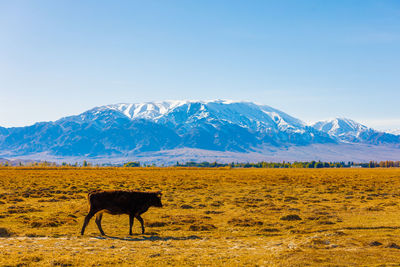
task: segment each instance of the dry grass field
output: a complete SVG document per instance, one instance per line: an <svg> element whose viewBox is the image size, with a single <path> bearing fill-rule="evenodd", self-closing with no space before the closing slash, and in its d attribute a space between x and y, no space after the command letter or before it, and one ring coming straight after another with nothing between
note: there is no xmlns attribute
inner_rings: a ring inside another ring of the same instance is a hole
<svg viewBox="0 0 400 267"><path fill-rule="evenodd" d="M400 169L201 169L167 168L9 168L0 168L0 266L67 266L118 265L162 265L295 266L400 265ZM82 238L79 232L88 207L86 197L88 190L107 189L163 190L163 208L150 208L143 216L147 234L141 235L138 220L134 225L135 236L128 236L128 215L103 215L103 228L107 236L100 236L93 218Z"/></svg>

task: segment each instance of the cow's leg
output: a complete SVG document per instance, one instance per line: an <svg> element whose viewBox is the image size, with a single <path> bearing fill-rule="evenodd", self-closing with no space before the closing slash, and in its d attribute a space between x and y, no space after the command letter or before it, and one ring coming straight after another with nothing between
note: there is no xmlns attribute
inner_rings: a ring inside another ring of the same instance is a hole
<svg viewBox="0 0 400 267"><path fill-rule="evenodd" d="M101 234L101 235L105 235L105 234L103 230L101 225L101 221L103 214L101 211L100 214L99 212L96 216L96 220L95 221Z"/></svg>
<svg viewBox="0 0 400 267"><path fill-rule="evenodd" d="M132 230L133 225L134 221L134 214L129 214L129 235L133 235Z"/></svg>
<svg viewBox="0 0 400 267"><path fill-rule="evenodd" d="M95 214L96 213L95 211L91 209L87 215L86 215L83 226L81 231L81 235L83 235L86 227L88 224L90 220Z"/></svg>
<svg viewBox="0 0 400 267"><path fill-rule="evenodd" d="M135 217L136 217L141 224L142 232L143 235L145 231L144 225L144 222L142 218L138 213Z"/></svg>

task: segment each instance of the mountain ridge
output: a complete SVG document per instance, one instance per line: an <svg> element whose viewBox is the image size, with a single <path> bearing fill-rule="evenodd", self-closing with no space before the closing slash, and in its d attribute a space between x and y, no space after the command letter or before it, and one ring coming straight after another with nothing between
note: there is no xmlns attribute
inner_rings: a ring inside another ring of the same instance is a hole
<svg viewBox="0 0 400 267"><path fill-rule="evenodd" d="M311 125L317 130L322 131L334 137L338 138L341 142L360 143L365 143L377 145L382 144L399 144L400 140L398 136L388 133L380 131L375 130L348 118L339 117L333 119L322 121L317 122Z"/></svg>
<svg viewBox="0 0 400 267"><path fill-rule="evenodd" d="M338 144L345 143L400 146L400 136L379 132L351 120L342 118L335 121L316 122L311 126L296 118L272 107L244 101L220 100L201 101L189 100L138 103L122 103L95 107L80 114L69 116L50 122L40 122L30 126L8 128L0 127L0 156L20 156L44 153L57 156L106 157L121 157L140 153L179 149L199 149L212 151L246 153L269 147L280 149L308 146L315 144Z"/></svg>

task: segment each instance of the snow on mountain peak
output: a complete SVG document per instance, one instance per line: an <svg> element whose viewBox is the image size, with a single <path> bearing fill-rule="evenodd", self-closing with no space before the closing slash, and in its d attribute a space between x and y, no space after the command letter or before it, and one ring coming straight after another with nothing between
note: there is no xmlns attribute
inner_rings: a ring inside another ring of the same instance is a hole
<svg viewBox="0 0 400 267"><path fill-rule="evenodd" d="M162 102L156 102L134 103L122 103L104 106L103 108L118 111L125 115L127 117L131 119L135 119L137 118L153 120L167 113L171 110L186 103L185 101L164 101Z"/></svg>
<svg viewBox="0 0 400 267"><path fill-rule="evenodd" d="M362 131L368 130L369 128L353 120L346 118L336 118L328 120L322 121L321 121L314 123L312 126L318 130L325 132L331 135L338 136L345 134L355 134L355 135Z"/></svg>
<svg viewBox="0 0 400 267"><path fill-rule="evenodd" d="M289 131L303 133L306 126L303 122L283 112L266 105L259 105L251 102L228 100L222 100L217 100L200 101L196 100L174 100L158 102L132 103L123 103L104 106L95 109L97 112L101 110L113 110L132 120L137 119L144 119L159 122L178 124L187 123L195 123L199 120L206 120L211 124L219 122L224 122L234 124L257 131L262 131L274 129L282 131Z"/></svg>
<svg viewBox="0 0 400 267"><path fill-rule="evenodd" d="M100 108L104 108L118 111L122 113L129 118L132 119L140 118L153 120L156 119L180 106L187 105L194 103L199 103L205 105L212 103L225 104L239 103L240 102L229 100L211 100L207 101L189 100L169 100L167 101L155 102L133 103L122 103L104 106Z"/></svg>
<svg viewBox="0 0 400 267"><path fill-rule="evenodd" d="M390 130L387 130L384 132L395 135L400 135L400 129L388 129Z"/></svg>
<svg viewBox="0 0 400 267"><path fill-rule="evenodd" d="M400 141L400 136L396 135L392 133L386 133L372 129L353 120L345 118L336 118L330 120L317 122L311 126L317 130L324 132L328 134L332 137L342 142L349 143L364 143L377 145L384 144L396 144Z"/></svg>

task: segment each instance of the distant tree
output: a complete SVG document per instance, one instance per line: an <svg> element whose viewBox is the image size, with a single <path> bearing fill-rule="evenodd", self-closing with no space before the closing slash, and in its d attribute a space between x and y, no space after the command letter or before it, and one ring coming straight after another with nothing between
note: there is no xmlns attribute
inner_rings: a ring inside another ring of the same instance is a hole
<svg viewBox="0 0 400 267"><path fill-rule="evenodd" d="M368 165L369 168L374 168L375 166L374 162L372 161L370 161Z"/></svg>
<svg viewBox="0 0 400 267"><path fill-rule="evenodd" d="M140 162L128 162L124 164L123 167L140 167ZM146 166L145 164L144 166Z"/></svg>
<svg viewBox="0 0 400 267"><path fill-rule="evenodd" d="M317 168L322 168L324 166L322 162L320 161L318 161L315 165L314 167Z"/></svg>

